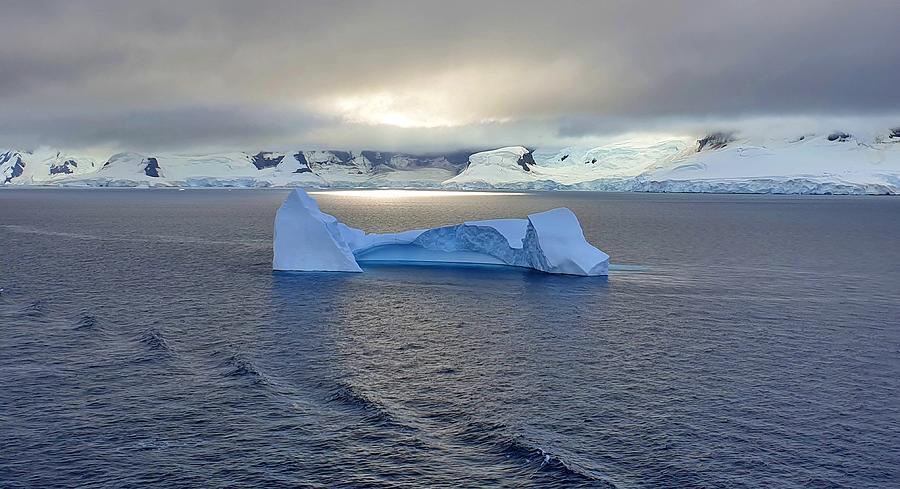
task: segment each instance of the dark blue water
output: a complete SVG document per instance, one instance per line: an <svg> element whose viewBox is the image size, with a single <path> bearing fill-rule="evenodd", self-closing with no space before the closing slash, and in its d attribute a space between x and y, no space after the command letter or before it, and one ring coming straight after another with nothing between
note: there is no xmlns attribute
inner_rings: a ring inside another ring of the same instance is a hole
<svg viewBox="0 0 900 489"><path fill-rule="evenodd" d="M871 488L900 486L900 199L669 195L553 194L395 198L318 195L323 208L354 225L382 232L493 217L513 217L566 204L580 216L587 236L621 266L607 279L562 277L503 268L375 267L362 274L274 274L270 271L272 218L285 191L55 190L0 190L0 483L2 487L558 487L700 487Z"/></svg>

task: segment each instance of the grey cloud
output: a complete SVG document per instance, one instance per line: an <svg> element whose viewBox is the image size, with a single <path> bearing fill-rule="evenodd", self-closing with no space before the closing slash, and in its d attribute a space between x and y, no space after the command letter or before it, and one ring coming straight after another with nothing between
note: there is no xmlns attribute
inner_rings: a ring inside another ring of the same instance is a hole
<svg viewBox="0 0 900 489"><path fill-rule="evenodd" d="M699 121L785 116L834 117L900 114L900 10L895 0L685 1L660 2L506 1L260 1L125 2L108 0L5 1L3 38L0 44L0 105L7 115L0 125L0 142L41 141L51 144L94 144L105 140L124 145L184 147L219 143L309 144L320 141L406 146L428 143L439 146L482 144L488 135L502 141L575 137L684 124L693 127ZM462 127L425 129L362 126L334 119L340 114L316 113L322 99L382 92L428 99L431 87L450 118L468 117ZM26 123L9 123L9 113Z"/></svg>
<svg viewBox="0 0 900 489"><path fill-rule="evenodd" d="M0 119L0 146L33 149L40 146L85 147L110 147L143 151L153 151L197 147L222 150L274 149L307 130L329 122L325 119L316 115L272 110L256 110L239 107L181 107L176 109L104 111L59 111L37 114L32 113L8 114Z"/></svg>

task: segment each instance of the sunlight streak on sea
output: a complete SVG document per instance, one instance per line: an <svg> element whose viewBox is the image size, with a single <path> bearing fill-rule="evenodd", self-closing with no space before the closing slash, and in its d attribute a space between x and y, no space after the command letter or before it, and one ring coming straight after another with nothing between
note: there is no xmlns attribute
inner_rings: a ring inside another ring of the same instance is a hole
<svg viewBox="0 0 900 489"><path fill-rule="evenodd" d="M520 196L526 194L513 192L467 191L422 190L386 189L363 189L361 190L334 190L312 191L308 194L317 195L330 195L360 197L379 198L405 198L446 197L469 196L477 195L482 196Z"/></svg>

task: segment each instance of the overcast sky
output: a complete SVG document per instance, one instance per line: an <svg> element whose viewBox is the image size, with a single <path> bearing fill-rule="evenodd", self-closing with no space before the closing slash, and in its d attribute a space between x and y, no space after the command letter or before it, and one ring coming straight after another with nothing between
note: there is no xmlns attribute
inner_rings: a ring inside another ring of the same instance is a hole
<svg viewBox="0 0 900 489"><path fill-rule="evenodd" d="M682 132L778 123L838 124L841 120L900 122L900 2L896 0L589 1L239 1L3 0L0 39L0 147L28 148L43 145L67 148L113 147L133 150L258 149L317 147L428 150L501 146L506 144L553 145L629 132Z"/></svg>

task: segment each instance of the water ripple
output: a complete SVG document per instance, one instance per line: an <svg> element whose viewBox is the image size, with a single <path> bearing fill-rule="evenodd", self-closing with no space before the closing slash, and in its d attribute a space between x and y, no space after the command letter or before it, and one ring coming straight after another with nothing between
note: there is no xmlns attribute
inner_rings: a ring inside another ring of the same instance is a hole
<svg viewBox="0 0 900 489"><path fill-rule="evenodd" d="M571 207L583 223L586 236L626 266L615 266L609 280L576 280L508 270L374 266L362 274L272 274L269 266L272 217L285 192L0 191L5 208L18 210L0 215L0 249L11 250L0 262L0 434L0 486L53 488L80 485L87 487L599 487L900 488L900 360L899 301L898 199L754 199L743 197L582 195L460 196L407 204L322 194L322 208L353 224L386 231Z"/></svg>

